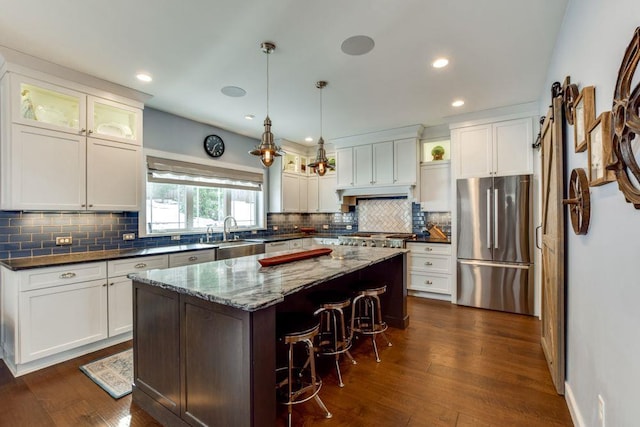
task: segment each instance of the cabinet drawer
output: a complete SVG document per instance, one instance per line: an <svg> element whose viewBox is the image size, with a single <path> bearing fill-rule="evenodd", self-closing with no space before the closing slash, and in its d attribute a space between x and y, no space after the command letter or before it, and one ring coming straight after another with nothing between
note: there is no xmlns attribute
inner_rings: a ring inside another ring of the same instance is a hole
<svg viewBox="0 0 640 427"><path fill-rule="evenodd" d="M159 255L157 256L150 256L108 261L107 264L107 271L109 277L125 276L131 273L139 272L154 269L168 268L168 259L167 255Z"/></svg>
<svg viewBox="0 0 640 427"><path fill-rule="evenodd" d="M290 245L289 248L292 249L298 249L303 247L304 239L296 239L290 241Z"/></svg>
<svg viewBox="0 0 640 427"><path fill-rule="evenodd" d="M445 294L451 294L450 285L451 281L450 276L438 274L422 273L412 271L409 274L409 280L408 289Z"/></svg>
<svg viewBox="0 0 640 427"><path fill-rule="evenodd" d="M275 242L265 243L265 253L275 252L280 251L288 250L290 247L290 241L277 241L279 242Z"/></svg>
<svg viewBox="0 0 640 427"><path fill-rule="evenodd" d="M447 255L418 255L411 253L408 259L408 267L410 271L427 272L434 272L446 274L450 274L451 257Z"/></svg>
<svg viewBox="0 0 640 427"><path fill-rule="evenodd" d="M208 250L192 251L184 253L173 254L169 254L169 267L176 267L207 262L214 261L216 260L216 249L210 249Z"/></svg>
<svg viewBox="0 0 640 427"><path fill-rule="evenodd" d="M427 243L407 242L406 248L410 250L413 255L413 253L420 254L426 254L441 255L439 254L447 255L451 254L451 244Z"/></svg>
<svg viewBox="0 0 640 427"><path fill-rule="evenodd" d="M20 290L25 291L50 287L94 280L106 279L107 270L105 261L92 263L74 264L66 266L43 268L34 269L22 273L21 287Z"/></svg>

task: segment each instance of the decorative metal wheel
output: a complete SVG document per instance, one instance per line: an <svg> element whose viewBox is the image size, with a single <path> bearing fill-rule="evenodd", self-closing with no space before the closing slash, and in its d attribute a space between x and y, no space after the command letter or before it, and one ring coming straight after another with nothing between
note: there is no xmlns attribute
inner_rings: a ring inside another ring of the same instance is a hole
<svg viewBox="0 0 640 427"><path fill-rule="evenodd" d="M640 82L635 88L631 88L633 78L640 60L640 26L635 31L632 39L626 51L619 71L615 89L612 111L612 120L613 136L612 140L615 159L606 169L614 170L619 188L623 193L628 203L632 203L636 209L640 209L640 168L638 164L638 158L640 158L640 102Z"/></svg>
<svg viewBox="0 0 640 427"><path fill-rule="evenodd" d="M569 209L572 226L575 234L580 235L587 234L590 221L590 198L588 178L583 168L576 168L572 170L569 182L569 198L563 200L563 204L568 205Z"/></svg>

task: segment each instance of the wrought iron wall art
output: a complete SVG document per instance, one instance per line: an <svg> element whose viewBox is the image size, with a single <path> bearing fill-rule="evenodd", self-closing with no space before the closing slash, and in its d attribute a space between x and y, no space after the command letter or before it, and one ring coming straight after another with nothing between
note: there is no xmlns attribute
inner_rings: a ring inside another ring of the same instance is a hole
<svg viewBox="0 0 640 427"><path fill-rule="evenodd" d="M612 141L614 156L612 163L606 168L614 171L620 191L624 194L626 201L633 204L636 209L640 209L640 168L638 164L638 159L640 155L640 145L637 138L640 138L640 83L633 88L631 87L640 59L640 26L635 31L631 41L625 52L619 71L615 88L612 111L612 122L613 136Z"/></svg>
<svg viewBox="0 0 640 427"><path fill-rule="evenodd" d="M589 183L584 169L580 168L576 168L572 170L569 182L568 195L568 199L564 199L562 203L569 206L570 218L574 232L578 235L585 235L588 231L590 220L590 214L591 206L590 202Z"/></svg>

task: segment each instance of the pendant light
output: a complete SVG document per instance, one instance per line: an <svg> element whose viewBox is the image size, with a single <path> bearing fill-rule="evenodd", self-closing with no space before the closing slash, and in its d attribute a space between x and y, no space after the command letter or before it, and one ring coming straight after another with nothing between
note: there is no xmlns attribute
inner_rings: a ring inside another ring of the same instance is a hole
<svg viewBox="0 0 640 427"><path fill-rule="evenodd" d="M327 81L317 81L316 84L316 88L320 89L320 137L318 141L318 148L315 161L307 166L314 169L316 173L320 176L325 176L327 169L334 170L335 168L329 164L324 146L324 141L322 135L322 89L327 86Z"/></svg>
<svg viewBox="0 0 640 427"><path fill-rule="evenodd" d="M275 157L281 156L280 151L280 147L276 146L274 142L274 137L271 128L272 123L269 114L269 56L276 48L275 44L268 42L263 42L261 45L261 49L267 56L267 114L264 123L264 132L263 132L260 144L253 150L248 153L250 154L260 156L260 160L264 167L270 167L273 163Z"/></svg>

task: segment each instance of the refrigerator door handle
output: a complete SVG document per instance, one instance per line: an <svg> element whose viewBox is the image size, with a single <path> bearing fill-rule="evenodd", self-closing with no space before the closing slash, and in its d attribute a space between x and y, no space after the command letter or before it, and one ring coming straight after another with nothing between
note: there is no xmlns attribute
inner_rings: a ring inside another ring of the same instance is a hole
<svg viewBox="0 0 640 427"><path fill-rule="evenodd" d="M514 264L496 263L487 261L471 260L467 260L459 259L456 261L460 264L469 265L483 266L492 267L506 268L523 269L530 269L532 266L529 264Z"/></svg>
<svg viewBox="0 0 640 427"><path fill-rule="evenodd" d="M487 197L486 204L487 208L486 217L487 225L486 223L487 237L487 248L491 250L491 200L490 189L487 189Z"/></svg>
<svg viewBox="0 0 640 427"><path fill-rule="evenodd" d="M498 248L498 232L499 226L498 228L499 220L498 215L499 211L498 209L499 205L498 196L498 189L494 189L494 240L493 244L494 248Z"/></svg>

